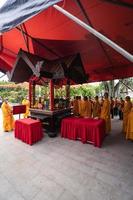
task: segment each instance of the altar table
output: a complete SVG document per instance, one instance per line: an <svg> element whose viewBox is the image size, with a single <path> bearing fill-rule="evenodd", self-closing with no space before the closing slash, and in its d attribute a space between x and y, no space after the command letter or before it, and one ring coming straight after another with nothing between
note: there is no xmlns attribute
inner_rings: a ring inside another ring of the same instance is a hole
<svg viewBox="0 0 133 200"><path fill-rule="evenodd" d="M101 119L83 118L70 117L62 120L61 129L61 135L62 137L74 140L79 139L84 143L85 143L89 142L94 144L94 146L99 147L101 147L103 141L106 134L105 133L105 121Z"/></svg>
<svg viewBox="0 0 133 200"><path fill-rule="evenodd" d="M41 123L39 120L35 120L28 118L27 119L23 119L17 120L15 122L15 129L14 134L15 132L15 138L17 138L28 144L32 145L34 143L42 139L43 135Z"/></svg>

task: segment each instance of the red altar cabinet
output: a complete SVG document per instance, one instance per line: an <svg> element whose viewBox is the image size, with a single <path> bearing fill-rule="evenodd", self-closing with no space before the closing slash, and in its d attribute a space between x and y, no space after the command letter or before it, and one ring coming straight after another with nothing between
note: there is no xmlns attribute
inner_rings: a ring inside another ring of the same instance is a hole
<svg viewBox="0 0 133 200"><path fill-rule="evenodd" d="M69 91L70 85L67 84L65 88L65 93L66 93L65 97L61 97L55 98L55 97L54 93L57 82L57 80L47 79L42 78L41 80L36 77L32 76L29 82L29 89L30 109L30 114L31 118L40 120L44 125L47 130L47 131L54 132L58 129L61 123L61 120L66 117L71 116L71 109L69 106ZM48 90L47 94L41 93L41 87L43 87L45 85L48 89ZM39 96L37 100L36 93L37 93L36 88L39 90L40 89L40 98ZM59 88L61 87L59 86L58 86ZM36 87L39 87L39 89L38 88ZM41 109L40 107L41 105Z"/></svg>
<svg viewBox="0 0 133 200"><path fill-rule="evenodd" d="M28 118L29 119L25 119L17 120L15 122L15 138L17 138L30 145L31 145L42 139L43 135L42 131L42 127L40 121L36 120L35 120Z"/></svg>
<svg viewBox="0 0 133 200"><path fill-rule="evenodd" d="M94 146L99 147L101 147L103 141L105 136L105 124L104 120L100 119L90 119L92 118L87 119L83 118L70 117L62 120L61 129L61 135L62 137L74 140L79 139L84 143L85 143L89 142L94 144Z"/></svg>

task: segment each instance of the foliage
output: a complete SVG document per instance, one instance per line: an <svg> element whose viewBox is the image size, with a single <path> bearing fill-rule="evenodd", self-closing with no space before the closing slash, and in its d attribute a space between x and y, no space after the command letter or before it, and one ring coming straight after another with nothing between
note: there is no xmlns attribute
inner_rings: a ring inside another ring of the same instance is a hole
<svg viewBox="0 0 133 200"><path fill-rule="evenodd" d="M112 81L101 82L99 85L84 84L82 85L75 85L70 87L70 97L79 96L89 96L94 97L95 95L102 96L106 90L107 91L108 91L110 96L112 95L113 97L117 96L118 97L122 96L123 97L127 95L128 95L128 90L133 91L133 78L129 78L127 79L123 79L116 81L118 82ZM19 85L13 83L2 81L0 81L0 95L3 99L4 98L8 97L9 101L13 103L21 103L24 97L28 95L28 87L23 86L23 84ZM38 87L40 86L36 87L36 94L37 96L42 95L40 96L45 96L45 98L49 98L49 87L47 86L41 86L40 88ZM66 95L65 85L64 87L57 88L56 87L54 91L55 93L55 97L62 97Z"/></svg>
<svg viewBox="0 0 133 200"><path fill-rule="evenodd" d="M76 96L89 96L87 97L91 96L93 97L97 95L100 95L100 88L99 84L97 87L96 85L94 86L87 84L82 84L84 85L76 86L71 86L70 93L70 95L71 97Z"/></svg>
<svg viewBox="0 0 133 200"><path fill-rule="evenodd" d="M4 100L4 98L8 98L9 102L14 103L21 103L23 99L28 93L28 89L17 85L15 83L11 83L3 81L1 81L0 84L0 95ZM2 86L5 85L4 87ZM6 86L7 84L7 88Z"/></svg>

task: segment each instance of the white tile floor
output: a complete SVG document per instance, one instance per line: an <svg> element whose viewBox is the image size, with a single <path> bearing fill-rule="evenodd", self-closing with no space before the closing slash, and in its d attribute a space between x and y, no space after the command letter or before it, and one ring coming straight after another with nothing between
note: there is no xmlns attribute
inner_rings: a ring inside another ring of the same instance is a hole
<svg viewBox="0 0 133 200"><path fill-rule="evenodd" d="M88 144L83 144L78 141L72 141L58 137L53 139L46 136L39 142L32 146L30 146L14 138L13 133L3 133L0 127L0 137L0 200L133 200L133 143L125 140L121 132L121 122L116 119L112 121L112 126L113 126L111 135L106 138L101 149L100 149ZM0 121L2 120L0 115Z"/></svg>

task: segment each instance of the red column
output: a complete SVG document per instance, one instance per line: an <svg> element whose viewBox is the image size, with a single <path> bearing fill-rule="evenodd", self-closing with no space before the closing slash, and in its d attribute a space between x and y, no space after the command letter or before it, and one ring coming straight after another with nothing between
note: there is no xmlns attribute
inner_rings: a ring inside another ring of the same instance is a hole
<svg viewBox="0 0 133 200"><path fill-rule="evenodd" d="M54 109L54 84L52 78L50 81L50 110L53 111Z"/></svg>
<svg viewBox="0 0 133 200"><path fill-rule="evenodd" d="M34 82L33 81L32 88L32 97L33 107L35 104L35 86L36 86Z"/></svg>
<svg viewBox="0 0 133 200"><path fill-rule="evenodd" d="M69 99L70 99L70 85L66 85L66 98Z"/></svg>
<svg viewBox="0 0 133 200"><path fill-rule="evenodd" d="M29 94L30 108L32 108L34 106L35 102L35 85L33 81L29 81Z"/></svg>
<svg viewBox="0 0 133 200"><path fill-rule="evenodd" d="M29 97L30 105L30 109L32 106L32 83L33 82L29 81Z"/></svg>
<svg viewBox="0 0 133 200"><path fill-rule="evenodd" d="M66 107L69 107L70 101L70 81L68 79L66 87Z"/></svg>

